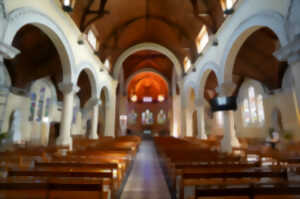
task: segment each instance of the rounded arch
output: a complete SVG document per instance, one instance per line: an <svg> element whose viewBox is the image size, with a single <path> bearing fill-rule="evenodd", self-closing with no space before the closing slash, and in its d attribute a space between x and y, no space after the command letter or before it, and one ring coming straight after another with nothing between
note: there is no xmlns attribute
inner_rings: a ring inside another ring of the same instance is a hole
<svg viewBox="0 0 300 199"><path fill-rule="evenodd" d="M106 86L102 86L99 93L99 98L101 98L103 92L106 100L107 101L109 101L110 96L109 92L109 88Z"/></svg>
<svg viewBox="0 0 300 199"><path fill-rule="evenodd" d="M172 62L175 68L177 76L181 78L182 72L181 66L180 62L174 54L174 53L170 51L170 50L163 46L155 43L142 43L133 46L129 48L121 54L117 60L114 68L113 75L115 79L118 79L119 74L120 74L123 63L129 56L139 51L146 50L151 50L159 52L163 54L169 58Z"/></svg>
<svg viewBox="0 0 300 199"><path fill-rule="evenodd" d="M246 40L256 31L261 28L266 27L273 31L279 39L281 46L285 46L288 42L286 33L285 28L285 22L284 17L277 12L273 11L265 11L255 15L247 19L239 24L238 28L235 29L230 37L229 41L228 41L221 61L222 71L220 71L222 75L219 84L221 84L228 81L228 82L232 81L232 74L235 61L237 55L240 49Z"/></svg>
<svg viewBox="0 0 300 199"><path fill-rule="evenodd" d="M96 70L89 64L87 63L81 63L78 68L80 68L75 76L75 81L77 86L79 78L79 77L82 72L85 72L88 76L91 87L91 91L92 97L98 98L96 97L100 95L100 89L98 89L99 82Z"/></svg>
<svg viewBox="0 0 300 199"><path fill-rule="evenodd" d="M210 73L212 72L216 75L218 84L219 85L221 78L221 73L219 72L219 68L217 64L213 62L208 62L202 67L201 68L197 74L197 80L201 81L199 82L201 83L196 84L196 99L205 101L204 100L204 93L206 82L208 78Z"/></svg>
<svg viewBox="0 0 300 199"><path fill-rule="evenodd" d="M54 44L59 54L63 69L63 82L73 82L73 71L72 67L74 64L74 56L67 38L64 33L58 25L48 16L36 10L26 7L22 7L24 8L19 8L12 11L8 14L8 18L9 22L4 35L3 42L10 45L12 44L13 40L17 33L23 26L27 25L31 25L35 26L43 31L51 40Z"/></svg>
<svg viewBox="0 0 300 199"><path fill-rule="evenodd" d="M126 90L128 90L128 86L130 82L136 75L144 72L155 73L157 75L159 75L165 82L167 86L168 84L168 88L172 88L171 87L170 84L166 77L163 74L156 70L151 68L144 68L142 69L137 71L130 75L127 79L125 83L126 87L125 85ZM170 89L169 90L170 93Z"/></svg>

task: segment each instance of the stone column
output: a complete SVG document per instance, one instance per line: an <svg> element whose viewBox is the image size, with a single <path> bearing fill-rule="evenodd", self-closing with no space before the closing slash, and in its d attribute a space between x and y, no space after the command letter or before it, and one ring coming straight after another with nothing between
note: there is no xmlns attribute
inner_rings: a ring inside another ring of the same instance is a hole
<svg viewBox="0 0 300 199"><path fill-rule="evenodd" d="M93 101L93 114L92 118L91 131L89 135L89 138L92 139L98 139L98 121L99 109L99 105L101 104L100 100L96 99L93 99L94 103Z"/></svg>
<svg viewBox="0 0 300 199"><path fill-rule="evenodd" d="M232 110L228 110L230 111L224 111L223 118L224 116L224 134L223 138L221 142L221 151L224 152L231 153L233 147L239 147L240 145L238 139L237 139L235 130L234 125L234 111ZM217 92L219 93L219 97L231 96L236 86L233 82L226 82L221 85L221 86L217 88Z"/></svg>
<svg viewBox="0 0 300 199"><path fill-rule="evenodd" d="M106 102L106 107L104 107L106 111L105 112L105 134L103 135L108 136L116 137L115 136L115 126L116 102L116 90L118 83L118 81L114 80L110 80L112 81L111 84L112 84L111 89L113 89L109 91L109 98Z"/></svg>
<svg viewBox="0 0 300 199"><path fill-rule="evenodd" d="M205 108L203 104L200 104L196 106L197 114L197 118L198 122L197 120L198 133L197 137L201 139L206 140L207 138L205 127L205 116L204 112Z"/></svg>
<svg viewBox="0 0 300 199"><path fill-rule="evenodd" d="M177 137L179 137L181 129L181 102L180 95L177 95L177 94L173 96L173 129L172 136Z"/></svg>
<svg viewBox="0 0 300 199"><path fill-rule="evenodd" d="M193 108L188 106L185 109L185 115L186 127L186 131L185 136L188 137L192 137L193 135Z"/></svg>
<svg viewBox="0 0 300 199"><path fill-rule="evenodd" d="M232 110L228 111L224 111L223 113L224 119L224 136L221 142L221 151L224 152L231 153L232 151L232 147L239 147L240 145L238 140L236 136L236 132L234 126L234 111L230 111Z"/></svg>
<svg viewBox="0 0 300 199"><path fill-rule="evenodd" d="M186 136L186 114L185 114L187 106L186 105L184 93L182 90L182 87L180 87L180 91L181 99L180 97L181 103L181 107L180 105L181 113L181 131L179 135L179 137L183 137Z"/></svg>
<svg viewBox="0 0 300 199"><path fill-rule="evenodd" d="M59 83L59 88L62 92L64 96L63 103L63 108L61 118L60 134L58 138L57 139L57 145L63 145L70 146L71 149L72 147L71 128L73 109L73 104L74 94L75 94L79 91L79 87L78 87L72 83L61 83L60 85Z"/></svg>

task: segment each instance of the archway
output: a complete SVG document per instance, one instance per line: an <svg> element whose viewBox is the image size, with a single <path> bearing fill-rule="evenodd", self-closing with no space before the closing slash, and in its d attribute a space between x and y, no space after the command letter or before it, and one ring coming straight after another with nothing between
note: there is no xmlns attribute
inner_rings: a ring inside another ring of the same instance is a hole
<svg viewBox="0 0 300 199"><path fill-rule="evenodd" d="M252 34L261 29L268 29L275 34L278 39L278 45L285 46L287 43L287 36L285 32L285 21L283 17L279 13L270 11L265 11L261 13L251 17L241 23L236 30L234 30L226 46L228 48L224 52L223 57L221 61L221 65L224 66L221 71L223 75L222 79L219 83L231 82L233 78L233 70L237 55L239 52L242 46L245 42ZM263 47L265 45L259 45Z"/></svg>
<svg viewBox="0 0 300 199"><path fill-rule="evenodd" d="M237 96L239 93L238 108L235 120L236 120L235 125L239 136L248 137L246 138L265 139L269 126L264 118L264 115L270 115L265 112L265 107L274 106L273 101L269 101L264 99L267 95L274 93L274 91L282 88L283 83L283 79L288 67L287 63L278 61L273 54L280 47L281 43L279 38L273 30L267 27L259 27L245 38L239 49L236 53L236 56L233 63L232 74L232 82L237 86L232 91L231 95ZM278 91L276 97L282 97ZM246 85L250 82L254 85Z"/></svg>
<svg viewBox="0 0 300 199"><path fill-rule="evenodd" d="M49 100L44 94L48 92L54 92L60 102L63 98L62 94L58 88L58 84L63 81L63 65L61 61L61 56L59 53L63 51L56 48L58 48L48 35L41 29L33 25L25 25L16 33L12 39L12 45L22 52L12 60L4 60L8 72L11 80L10 90L11 90L9 103L12 102L13 104L6 107L13 108L19 108L22 115L24 115L21 122L22 132L22 139L28 142L34 141L37 144L48 144L43 141L44 137L47 140L48 135L41 136L42 132L49 132L50 121L45 107L49 105ZM32 83L43 85L39 92L38 99L33 96L37 95L30 90ZM47 77L48 84L43 84L43 81L36 81ZM2 130L7 129L7 121ZM28 101L31 103L24 105L24 101ZM51 83L54 87L52 88Z"/></svg>
<svg viewBox="0 0 300 199"><path fill-rule="evenodd" d="M82 127L76 130L82 130L82 133L80 132L74 132L74 134L84 134L89 138L92 134L91 122L93 115L93 109L94 107L93 96L96 96L96 89L95 91L96 84L95 80L94 80L92 72L88 69L83 69L85 70L82 70L78 77L78 79L77 84L80 89L77 95L79 99L80 103L79 102L80 106L78 108L74 106L73 111L73 119L75 116L75 122L78 112L76 111L82 110L81 117L82 115L81 122L82 120L81 126ZM76 103L72 103L75 105L76 106Z"/></svg>
<svg viewBox="0 0 300 199"><path fill-rule="evenodd" d="M218 94L216 90L218 86L219 80L216 73L216 70L213 69L215 65L211 64L213 65L207 65L207 69L206 69L201 77L200 83L199 96L201 102L201 106L199 109L199 118L198 116L199 123L199 127L198 127L201 133L201 136L205 138L207 135L211 136L222 135L223 133L223 126L219 121L217 118L217 114L212 114L211 109L209 101L216 97Z"/></svg>

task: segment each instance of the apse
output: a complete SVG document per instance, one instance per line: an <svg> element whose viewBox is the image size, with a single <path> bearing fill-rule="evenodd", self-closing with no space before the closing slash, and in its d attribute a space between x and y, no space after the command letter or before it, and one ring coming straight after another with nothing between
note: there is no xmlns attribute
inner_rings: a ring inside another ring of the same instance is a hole
<svg viewBox="0 0 300 199"><path fill-rule="evenodd" d="M168 97L168 83L159 75L155 73L151 72L143 72L139 74L138 74L130 80L128 87L128 100L132 102L142 103L146 101L147 102L156 103L165 101Z"/></svg>

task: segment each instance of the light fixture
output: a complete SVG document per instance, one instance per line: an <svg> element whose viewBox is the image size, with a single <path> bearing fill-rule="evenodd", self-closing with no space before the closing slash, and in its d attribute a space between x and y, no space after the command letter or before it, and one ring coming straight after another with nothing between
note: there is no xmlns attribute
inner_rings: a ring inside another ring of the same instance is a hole
<svg viewBox="0 0 300 199"><path fill-rule="evenodd" d="M132 102L136 102L137 100L137 95L132 95L130 99L131 99Z"/></svg>
<svg viewBox="0 0 300 199"><path fill-rule="evenodd" d="M230 9L225 9L224 12L225 15L232 15L234 13L234 9L232 8L228 8Z"/></svg>
<svg viewBox="0 0 300 199"><path fill-rule="evenodd" d="M225 15L230 15L234 13L234 11L233 7L235 3L235 0L226 0L225 7L226 5L224 12Z"/></svg>
<svg viewBox="0 0 300 199"><path fill-rule="evenodd" d="M164 95L160 95L162 94L158 95L158 100L159 102L163 102L165 99Z"/></svg>
<svg viewBox="0 0 300 199"><path fill-rule="evenodd" d="M61 0L62 2L62 7L64 11L68 12L72 12L74 8L76 0Z"/></svg>

